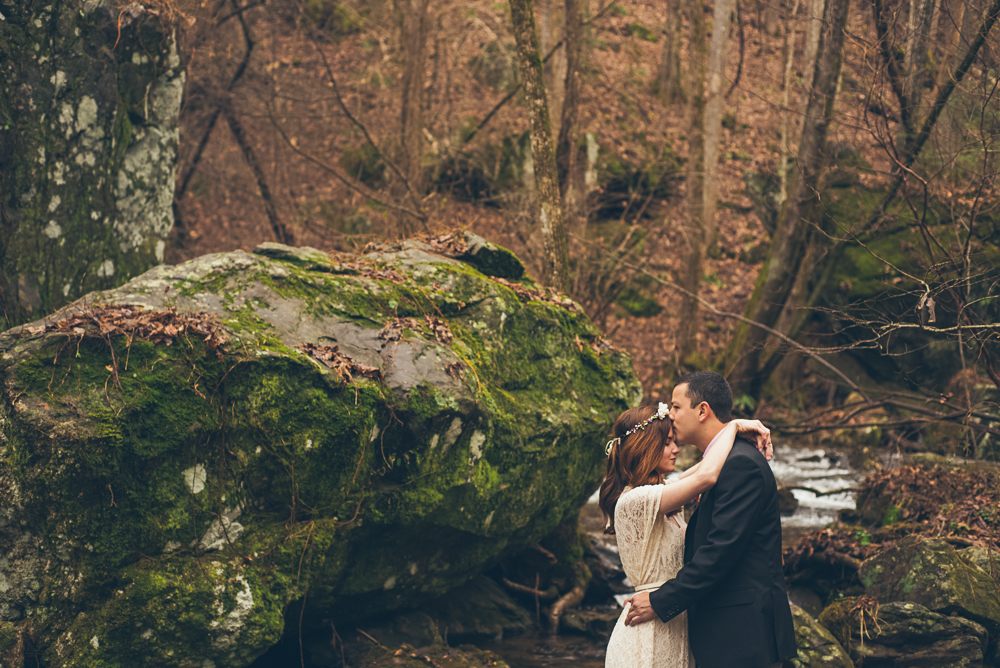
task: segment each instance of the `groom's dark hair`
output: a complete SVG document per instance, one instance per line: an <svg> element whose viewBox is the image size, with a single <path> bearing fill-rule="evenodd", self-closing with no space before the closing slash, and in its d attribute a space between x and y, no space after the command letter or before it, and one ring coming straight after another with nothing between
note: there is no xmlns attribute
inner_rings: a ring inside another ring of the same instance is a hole
<svg viewBox="0 0 1000 668"><path fill-rule="evenodd" d="M678 382L678 385L687 384L686 396L691 400L691 407L696 406L703 402L708 403L719 421L726 423L732 420L732 412L733 400L731 387L723 376L711 371L698 371L684 375Z"/></svg>

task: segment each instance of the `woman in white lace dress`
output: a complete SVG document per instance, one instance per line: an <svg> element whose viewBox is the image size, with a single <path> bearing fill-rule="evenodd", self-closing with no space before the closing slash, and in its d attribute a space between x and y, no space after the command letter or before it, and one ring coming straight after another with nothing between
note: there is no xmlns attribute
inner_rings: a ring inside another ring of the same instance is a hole
<svg viewBox="0 0 1000 668"><path fill-rule="evenodd" d="M607 477L601 487L599 504L605 516L606 533L615 535L626 575L638 592L655 589L676 575L682 566L686 524L680 511L683 506L714 485L738 433L757 432L758 448L770 448L769 431L758 421L734 420L728 424L701 463L684 472L679 479L663 485L663 476L673 471L679 449L673 441L667 405L661 403L656 410L649 406L631 409L620 416L613 426L614 438L608 445ZM628 609L626 605L609 640L605 668L696 668L688 642L686 614L682 614L665 623L658 620L635 626L624 625Z"/></svg>

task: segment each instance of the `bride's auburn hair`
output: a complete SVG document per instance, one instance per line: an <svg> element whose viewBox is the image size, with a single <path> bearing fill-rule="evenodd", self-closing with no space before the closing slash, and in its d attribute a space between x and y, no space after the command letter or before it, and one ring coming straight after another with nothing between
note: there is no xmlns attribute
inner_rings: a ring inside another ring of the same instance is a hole
<svg viewBox="0 0 1000 668"><path fill-rule="evenodd" d="M617 502L626 487L636 487L662 483L663 479L656 469L663 455L663 448L673 440L672 421L668 418L652 420L646 428L625 436L628 431L654 415L657 410L655 406L644 406L627 410L618 417L612 428L612 439L618 439L611 448L608 458L606 477L600 488L599 505L605 519L605 534L615 535L614 515Z"/></svg>

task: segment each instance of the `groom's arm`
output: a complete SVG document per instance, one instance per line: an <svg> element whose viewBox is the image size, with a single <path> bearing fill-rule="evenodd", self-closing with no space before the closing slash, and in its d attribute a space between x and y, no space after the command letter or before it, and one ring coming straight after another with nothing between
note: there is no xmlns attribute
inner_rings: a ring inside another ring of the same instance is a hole
<svg viewBox="0 0 1000 668"><path fill-rule="evenodd" d="M649 601L654 612L665 622L691 607L729 574L740 558L757 524L760 508L766 497L766 488L763 472L751 456L736 456L730 458L724 467L717 483L711 524L706 543L697 549L690 562L679 571L677 576L649 595Z"/></svg>

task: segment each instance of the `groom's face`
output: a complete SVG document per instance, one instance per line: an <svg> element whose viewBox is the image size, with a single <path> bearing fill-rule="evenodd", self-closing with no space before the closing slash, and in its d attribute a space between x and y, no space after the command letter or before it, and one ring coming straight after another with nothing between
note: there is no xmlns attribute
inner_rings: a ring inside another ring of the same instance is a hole
<svg viewBox="0 0 1000 668"><path fill-rule="evenodd" d="M691 443L691 437L696 435L700 424L698 408L691 406L691 399L687 396L688 384L684 383L676 386L672 394L670 415L672 419L676 442L681 445Z"/></svg>

